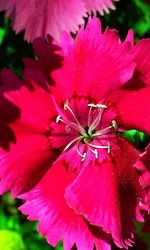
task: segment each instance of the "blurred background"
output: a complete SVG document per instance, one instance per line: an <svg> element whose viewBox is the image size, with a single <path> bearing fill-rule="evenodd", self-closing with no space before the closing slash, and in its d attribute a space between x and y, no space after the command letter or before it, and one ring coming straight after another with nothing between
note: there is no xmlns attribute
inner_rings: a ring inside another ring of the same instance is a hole
<svg viewBox="0 0 150 250"><path fill-rule="evenodd" d="M0 250L49 250L53 249L58 250L63 250L61 241L56 248L49 246L44 238L39 235L36 230L37 226L37 222L31 222L27 221L26 217L21 214L17 208L21 205L20 201L11 199L11 195L8 193L0 197ZM116 29L119 31L122 41L125 37L129 28L133 28L135 33L135 42L138 42L142 38L150 37L150 4L143 0L121 0L116 3L116 10L111 12L102 17L97 14L102 23L103 31L108 26ZM2 11L0 14L0 68L7 67L12 68L19 76L23 67L22 58L27 57L34 57L32 45L27 43L23 40L23 33L16 35L12 30L10 20L4 19L4 14ZM143 225L139 223L135 223L136 241L137 243L133 249L136 250L150 250L150 234L141 232ZM143 149L150 141L150 136L133 130L123 134L138 147ZM114 250L119 249L112 245L112 249Z"/></svg>

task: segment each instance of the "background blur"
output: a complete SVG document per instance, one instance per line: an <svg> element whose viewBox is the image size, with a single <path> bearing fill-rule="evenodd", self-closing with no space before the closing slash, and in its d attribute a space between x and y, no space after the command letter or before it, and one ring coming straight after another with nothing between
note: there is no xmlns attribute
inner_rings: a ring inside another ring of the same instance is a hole
<svg viewBox="0 0 150 250"><path fill-rule="evenodd" d="M8 193L0 197L0 250L53 250L51 249L62 250L63 248L61 243L55 248L50 247L46 242L46 240L39 235L36 230L37 224L36 222L30 222L16 209L21 205L20 201L11 199L11 195ZM150 4L148 4L143 0L119 0L121 1L116 3L116 11L112 11L108 14L102 17L98 15L102 23L103 31L107 25L118 30L122 39L124 39L129 28L133 28L135 33L135 42L142 38L150 37ZM0 68L7 67L12 68L19 76L23 67L22 58L27 57L34 57L32 49L32 45L26 43L23 39L23 32L16 36L11 28L10 21L4 19L4 14L2 11L0 14ZM137 243L134 248L134 250L150 250L150 234L142 233L142 224L138 223L136 226L136 231ZM150 140L150 136L135 131L131 131L123 135L125 136L140 148L144 148ZM114 245L113 250L117 249Z"/></svg>

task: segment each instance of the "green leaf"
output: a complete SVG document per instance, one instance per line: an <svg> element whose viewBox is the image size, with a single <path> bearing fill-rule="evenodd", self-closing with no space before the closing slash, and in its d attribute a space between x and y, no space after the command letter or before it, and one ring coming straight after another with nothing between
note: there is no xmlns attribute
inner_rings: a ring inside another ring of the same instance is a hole
<svg viewBox="0 0 150 250"><path fill-rule="evenodd" d="M13 231L5 230L0 230L0 249L3 250L26 250L26 247L20 235L20 234L17 233Z"/></svg>
<svg viewBox="0 0 150 250"><path fill-rule="evenodd" d="M120 134L128 140L132 142L135 146L139 148L144 149L150 141L150 135L146 134L136 130L128 130L130 131L121 132Z"/></svg>
<svg viewBox="0 0 150 250"><path fill-rule="evenodd" d="M55 250L63 250L62 240L61 242L60 240L59 244L55 247Z"/></svg>
<svg viewBox="0 0 150 250"><path fill-rule="evenodd" d="M4 39L5 33L5 29L4 28L0 28L0 43L1 45Z"/></svg>

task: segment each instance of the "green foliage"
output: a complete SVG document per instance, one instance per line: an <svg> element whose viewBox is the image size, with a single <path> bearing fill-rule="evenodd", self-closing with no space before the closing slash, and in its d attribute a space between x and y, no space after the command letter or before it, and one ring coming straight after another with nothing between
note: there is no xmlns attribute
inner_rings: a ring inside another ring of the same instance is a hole
<svg viewBox="0 0 150 250"><path fill-rule="evenodd" d="M0 230L0 249L3 250L26 250L26 247L22 239L20 234L16 232L7 230Z"/></svg>
<svg viewBox="0 0 150 250"><path fill-rule="evenodd" d="M100 18L102 20L103 26L104 27L108 26L112 28L116 28L123 39L125 38L125 36L130 28L134 29L135 35L135 39L137 42L140 38L145 37L150 37L150 5L148 4L143 0L120 0L120 1L116 3L116 10L111 12L110 14L104 15L104 17Z"/></svg>
<svg viewBox="0 0 150 250"><path fill-rule="evenodd" d="M137 147L141 149L144 149L150 141L150 136L141 132L140 132L136 130L131 130L129 131L121 132L120 134L124 137L130 141Z"/></svg>

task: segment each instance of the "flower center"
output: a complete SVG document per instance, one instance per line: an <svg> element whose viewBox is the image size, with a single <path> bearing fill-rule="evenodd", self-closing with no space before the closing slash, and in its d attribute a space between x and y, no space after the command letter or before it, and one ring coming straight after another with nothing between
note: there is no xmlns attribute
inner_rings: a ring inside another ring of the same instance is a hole
<svg viewBox="0 0 150 250"><path fill-rule="evenodd" d="M72 140L65 146L64 151L68 150L69 149L74 145L76 145L76 149L77 153L81 156L81 161L84 161L89 150L91 152L95 155L96 160L98 158L100 149L106 149L109 154L110 152L110 144L108 140L110 134L114 134L117 130L117 126L116 121L112 120L110 125L106 127L103 128L101 123L102 119L102 116L104 112L107 108L107 106L103 104L98 104L90 103L87 105L88 111L87 121L87 125L85 126L82 125L76 114L70 106L68 99L64 104L63 110L59 108L59 114L56 118L56 123L63 123L65 126L65 133L70 133L67 131L72 131L75 135L73 140ZM85 145L84 149L84 153L80 151L80 146L84 144Z"/></svg>
<svg viewBox="0 0 150 250"><path fill-rule="evenodd" d="M93 132L92 130L90 134L89 132L89 128L87 125L84 129L84 133L83 131L81 142L84 143L86 142L84 141L91 142L93 140L94 136L94 135L96 131L94 128Z"/></svg>

